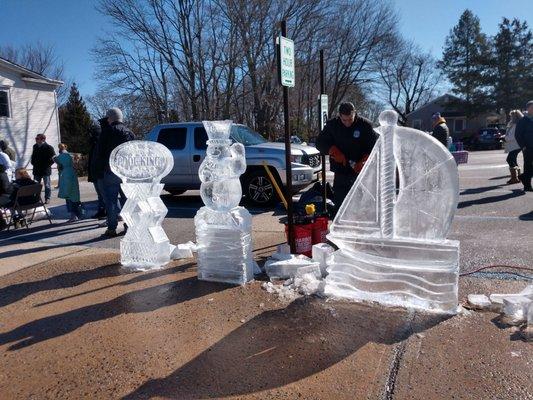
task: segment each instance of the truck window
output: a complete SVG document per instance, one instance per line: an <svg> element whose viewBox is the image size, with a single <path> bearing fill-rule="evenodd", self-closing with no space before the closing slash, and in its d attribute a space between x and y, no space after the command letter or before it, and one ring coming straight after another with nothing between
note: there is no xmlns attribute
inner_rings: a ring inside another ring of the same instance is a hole
<svg viewBox="0 0 533 400"><path fill-rule="evenodd" d="M196 127L194 131L194 145L196 149L201 150L206 150L207 148L207 144L208 136L204 127Z"/></svg>
<svg viewBox="0 0 533 400"><path fill-rule="evenodd" d="M160 130L158 135L157 142L161 143L171 150L180 150L184 149L186 144L187 129L185 126L180 128L164 128Z"/></svg>

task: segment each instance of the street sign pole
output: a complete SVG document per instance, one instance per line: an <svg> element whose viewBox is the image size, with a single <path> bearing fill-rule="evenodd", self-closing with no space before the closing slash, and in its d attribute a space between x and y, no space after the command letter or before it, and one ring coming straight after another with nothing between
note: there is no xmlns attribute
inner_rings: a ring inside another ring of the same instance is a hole
<svg viewBox="0 0 533 400"><path fill-rule="evenodd" d="M325 95L325 82L324 59L324 51L322 48L320 51L320 94L319 117L319 133L324 127L326 121L325 120L323 112L324 105L322 95ZM326 159L325 155L321 155L322 172L323 196L323 209L325 213L327 210L327 201L326 178ZM327 109L328 105L326 103L326 116L328 116L328 112Z"/></svg>
<svg viewBox="0 0 533 400"><path fill-rule="evenodd" d="M291 154L290 127L289 115L288 86L294 86L294 45L291 41L287 39L287 34L286 19L281 22L281 34L278 45L278 66L280 82L283 88L284 125L285 129L285 150L286 172L286 191L287 211L288 241L291 253L295 254L294 225L292 195L292 177Z"/></svg>

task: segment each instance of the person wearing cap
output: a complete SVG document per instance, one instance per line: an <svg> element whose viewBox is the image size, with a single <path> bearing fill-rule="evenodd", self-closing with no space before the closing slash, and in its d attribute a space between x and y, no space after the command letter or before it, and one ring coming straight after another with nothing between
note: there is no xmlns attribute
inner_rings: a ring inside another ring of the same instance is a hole
<svg viewBox="0 0 533 400"><path fill-rule="evenodd" d="M120 209L124 204L126 200L120 188L121 179L112 172L110 168L109 159L112 151L121 144L134 139L133 133L123 124L123 114L119 108L112 108L107 111L106 115L108 124L102 127L102 131L99 137L97 147L97 169L96 173L100 178L98 182L104 196L104 200L106 211L107 229L102 236L113 237L117 236L118 217ZM119 193L120 195L120 207L119 204Z"/></svg>
<svg viewBox="0 0 533 400"><path fill-rule="evenodd" d="M524 164L523 173L518 177L524 186L524 191L533 191L531 180L533 176L533 99L526 104L526 114L517 123L515 131L515 137L518 144L523 150L523 156Z"/></svg>
<svg viewBox="0 0 533 400"><path fill-rule="evenodd" d="M53 147L46 142L46 136L43 134L38 134L35 139L36 143L34 144L30 162L33 166L33 170L34 180L40 184L41 180L44 184L45 190L45 203L48 204L51 196L51 167L54 163L55 152Z"/></svg>
<svg viewBox="0 0 533 400"><path fill-rule="evenodd" d="M439 112L433 114L431 118L432 120L432 136L444 145L444 147L448 148L449 129L446 124L446 121Z"/></svg>
<svg viewBox="0 0 533 400"><path fill-rule="evenodd" d="M323 131L317 136L316 147L321 153L330 156L330 170L334 172L333 195L336 214L355 181L364 164L371 152L379 135L374 131L370 121L358 115L352 103L347 102L339 105L339 116L326 122Z"/></svg>

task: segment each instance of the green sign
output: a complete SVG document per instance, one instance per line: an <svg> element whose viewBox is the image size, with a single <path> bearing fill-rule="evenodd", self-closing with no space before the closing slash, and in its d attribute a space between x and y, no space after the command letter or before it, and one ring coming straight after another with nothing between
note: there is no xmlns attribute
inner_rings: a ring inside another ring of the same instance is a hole
<svg viewBox="0 0 533 400"><path fill-rule="evenodd" d="M280 35L278 39L279 43L279 47L280 55L279 59L280 63L279 67L280 73L280 81L281 85L289 87L295 87L295 73L294 50L294 42L290 39L286 38Z"/></svg>

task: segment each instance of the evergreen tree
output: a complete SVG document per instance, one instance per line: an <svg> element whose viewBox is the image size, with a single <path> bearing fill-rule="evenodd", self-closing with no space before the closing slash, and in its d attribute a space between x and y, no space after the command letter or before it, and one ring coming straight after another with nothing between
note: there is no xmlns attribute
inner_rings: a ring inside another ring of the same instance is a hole
<svg viewBox="0 0 533 400"><path fill-rule="evenodd" d="M512 21L504 17L499 26L499 30L493 40L491 80L492 84L492 96L495 100L498 109L503 108L506 114L513 109L522 108L527 101L533 98L533 35L526 22L520 22L517 18Z"/></svg>
<svg viewBox="0 0 533 400"><path fill-rule="evenodd" d="M91 117L81 96L75 83L71 87L69 97L65 105L60 107L59 112L61 138L62 142L68 145L69 151L79 153L88 154L89 150L89 131L92 124Z"/></svg>
<svg viewBox="0 0 533 400"><path fill-rule="evenodd" d="M441 68L453 85L453 92L463 97L465 101L465 111L468 116L487 109L489 105L489 99L487 91L489 54L489 45L486 35L481 32L479 18L467 9L462 14L457 25L452 29L446 39L444 48L443 57L439 64Z"/></svg>

